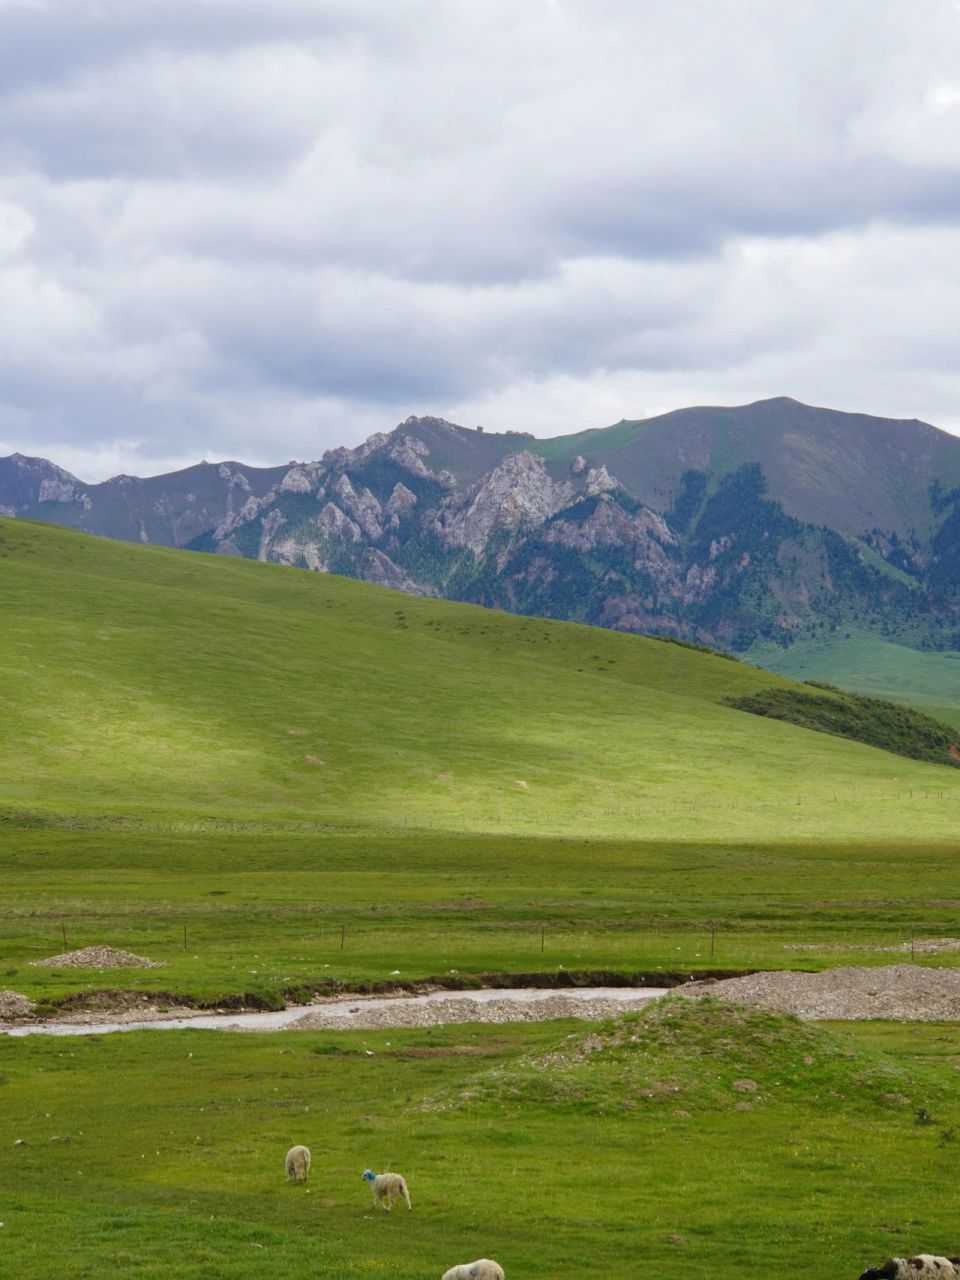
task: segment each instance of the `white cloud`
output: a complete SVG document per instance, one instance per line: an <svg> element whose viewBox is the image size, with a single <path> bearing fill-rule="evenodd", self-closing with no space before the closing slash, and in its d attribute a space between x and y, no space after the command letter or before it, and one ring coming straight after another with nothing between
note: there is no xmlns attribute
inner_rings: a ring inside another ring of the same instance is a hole
<svg viewBox="0 0 960 1280"><path fill-rule="evenodd" d="M688 404L788 394L838 406L960 424L960 394L950 337L958 326L960 175L956 124L960 13L949 1L864 0L785 7L758 0L527 0L44 0L0 3L0 447L48 454L90 476L226 455L264 462L313 455L421 411L549 434Z"/></svg>

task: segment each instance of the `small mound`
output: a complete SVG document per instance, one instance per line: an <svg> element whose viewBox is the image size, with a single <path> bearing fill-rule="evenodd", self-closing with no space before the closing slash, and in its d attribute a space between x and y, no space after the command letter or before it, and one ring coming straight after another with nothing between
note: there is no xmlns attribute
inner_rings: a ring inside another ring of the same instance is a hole
<svg viewBox="0 0 960 1280"><path fill-rule="evenodd" d="M37 967L103 969L136 968L143 969L161 967L159 963L133 953L108 946L103 945L89 947L60 954L30 963Z"/></svg>
<svg viewBox="0 0 960 1280"><path fill-rule="evenodd" d="M777 971L758 973L711 983L690 983L678 991L681 996L695 997L707 993L731 1004L768 1008L809 1020L854 1020L935 1021L960 1019L960 969L935 968L912 965L895 965L878 967L838 967L815 973Z"/></svg>
<svg viewBox="0 0 960 1280"><path fill-rule="evenodd" d="M35 1012L36 1007L33 1001L22 995L10 990L0 990L0 1020L7 1021L32 1017Z"/></svg>
<svg viewBox="0 0 960 1280"><path fill-rule="evenodd" d="M687 999L671 995L642 1011L567 1037L551 1051L525 1055L510 1064L477 1075L462 1089L429 1099L424 1109L439 1110L493 1100L517 1105L558 1104L596 1112L662 1109L669 1115L681 1118L700 1111L752 1111L780 1103L828 1109L871 1111L931 1104L942 1100L942 1086L919 1065L906 1064L878 1050L863 1048L828 1030L767 1009L740 1007L709 998Z"/></svg>

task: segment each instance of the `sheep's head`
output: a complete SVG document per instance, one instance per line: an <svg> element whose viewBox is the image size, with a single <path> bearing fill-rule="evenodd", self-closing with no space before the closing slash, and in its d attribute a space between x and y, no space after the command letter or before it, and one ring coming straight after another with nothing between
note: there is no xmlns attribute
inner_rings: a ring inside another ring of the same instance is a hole
<svg viewBox="0 0 960 1280"><path fill-rule="evenodd" d="M369 1182L373 1182L376 1176L372 1170L368 1169L362 1173L361 1178Z"/></svg>
<svg viewBox="0 0 960 1280"><path fill-rule="evenodd" d="M871 1267L864 1271L858 1280L895 1280L898 1274L897 1260L890 1259L881 1267Z"/></svg>

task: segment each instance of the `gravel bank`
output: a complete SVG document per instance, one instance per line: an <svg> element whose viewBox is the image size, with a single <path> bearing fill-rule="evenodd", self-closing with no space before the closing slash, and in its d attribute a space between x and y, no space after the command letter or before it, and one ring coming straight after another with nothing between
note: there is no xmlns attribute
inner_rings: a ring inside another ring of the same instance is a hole
<svg viewBox="0 0 960 1280"><path fill-rule="evenodd" d="M708 994L737 1004L762 1006L810 1020L854 1020L883 1019L901 1021L960 1020L960 969L935 968L912 965L895 965L883 967L839 967L817 973L765 972L714 982L692 983L678 989L678 994L687 997Z"/></svg>
<svg viewBox="0 0 960 1280"><path fill-rule="evenodd" d="M496 998L475 999L468 996L425 1000L403 1000L355 1005L335 1010L330 1006L312 1011L288 1025L291 1030L360 1028L368 1029L439 1026L467 1022L501 1023L573 1018L598 1021L641 1009L663 991L638 991L624 996L577 996L562 994L548 994L535 998L519 998L500 992Z"/></svg>

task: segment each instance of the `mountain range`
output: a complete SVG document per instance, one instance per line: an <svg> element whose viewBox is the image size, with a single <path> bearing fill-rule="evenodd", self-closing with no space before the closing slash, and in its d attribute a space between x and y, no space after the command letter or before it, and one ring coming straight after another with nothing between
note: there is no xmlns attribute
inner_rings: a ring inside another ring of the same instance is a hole
<svg viewBox="0 0 960 1280"><path fill-rule="evenodd" d="M0 514L54 523L117 539L250 558L363 579L405 591L704 643L738 653L830 637L848 627L915 649L960 649L960 439L925 423L840 412L778 397L735 408L699 407L551 439L458 426L435 417L414 417L354 448L333 448L317 460L261 469L234 462L202 463L179 472L144 479L124 475L89 485L47 460L15 454L0 460Z"/></svg>

